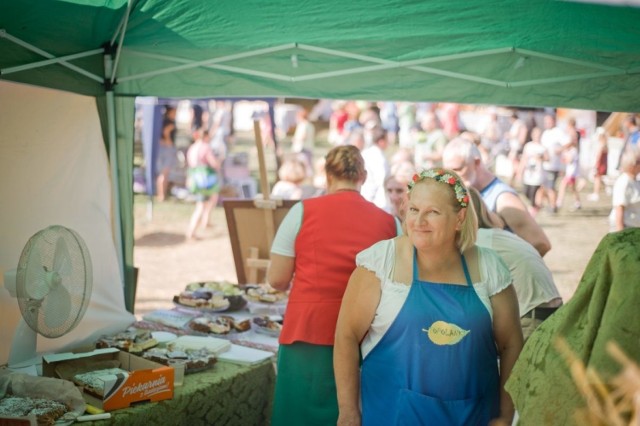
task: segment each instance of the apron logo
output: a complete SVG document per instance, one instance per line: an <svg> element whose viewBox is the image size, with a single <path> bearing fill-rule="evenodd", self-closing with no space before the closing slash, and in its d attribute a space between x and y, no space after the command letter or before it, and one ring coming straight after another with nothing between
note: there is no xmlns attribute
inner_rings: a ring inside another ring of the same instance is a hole
<svg viewBox="0 0 640 426"><path fill-rule="evenodd" d="M453 324L442 321L436 321L427 329L422 328L422 331L426 333L432 342L437 345L454 345L461 341L471 330L465 330Z"/></svg>

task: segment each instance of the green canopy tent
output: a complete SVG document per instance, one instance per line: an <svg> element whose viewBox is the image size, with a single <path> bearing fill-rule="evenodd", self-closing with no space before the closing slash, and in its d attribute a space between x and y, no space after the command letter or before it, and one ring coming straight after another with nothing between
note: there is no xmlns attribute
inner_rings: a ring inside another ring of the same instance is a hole
<svg viewBox="0 0 640 426"><path fill-rule="evenodd" d="M127 306L133 310L133 267L132 160L134 96L181 97L288 97L459 102L537 107L550 106L617 111L637 111L640 82L640 9L588 3L541 0L470 0L462 3L440 0L387 1L290 0L218 2L203 0L25 0L0 2L0 79L96 96L112 168L118 236Z"/></svg>

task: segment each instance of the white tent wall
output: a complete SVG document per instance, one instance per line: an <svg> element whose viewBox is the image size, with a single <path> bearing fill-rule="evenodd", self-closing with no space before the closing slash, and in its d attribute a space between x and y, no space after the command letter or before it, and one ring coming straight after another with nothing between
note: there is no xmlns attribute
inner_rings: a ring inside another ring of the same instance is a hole
<svg viewBox="0 0 640 426"><path fill-rule="evenodd" d="M93 290L90 303L84 317L77 327L66 335L56 339L38 338L38 351L60 351L91 340L101 334L123 330L136 319L126 310L112 228L111 187L108 160L103 140L95 98L0 81L0 248L0 273L17 267L21 252L30 237L40 230L54 224L68 227L77 231L87 244L93 264ZM21 316L16 299L2 286L0 292L0 365L7 362L15 328Z"/></svg>

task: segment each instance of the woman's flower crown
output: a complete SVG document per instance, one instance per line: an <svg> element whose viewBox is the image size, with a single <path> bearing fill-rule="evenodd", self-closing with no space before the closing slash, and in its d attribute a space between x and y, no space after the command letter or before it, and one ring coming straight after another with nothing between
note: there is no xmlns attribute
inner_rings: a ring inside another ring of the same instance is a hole
<svg viewBox="0 0 640 426"><path fill-rule="evenodd" d="M456 176L446 170L439 168L434 169L428 169L414 175L411 181L409 182L408 187L409 192L411 191L416 183L426 178L431 178L438 182L449 184L453 188L457 200L462 207L467 207L470 199L466 188Z"/></svg>

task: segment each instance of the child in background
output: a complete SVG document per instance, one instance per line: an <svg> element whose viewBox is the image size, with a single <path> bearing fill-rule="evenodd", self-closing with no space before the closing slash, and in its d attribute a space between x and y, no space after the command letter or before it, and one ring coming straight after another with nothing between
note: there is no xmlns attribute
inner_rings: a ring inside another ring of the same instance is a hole
<svg viewBox="0 0 640 426"><path fill-rule="evenodd" d="M299 199L303 198L303 189L302 185L307 176L306 167L305 163L298 156L291 156L284 161L278 172L279 181L273 186L271 193L272 198L300 200Z"/></svg>
<svg viewBox="0 0 640 426"><path fill-rule="evenodd" d="M596 149L594 166L593 170L594 176L593 192L588 197L588 201L598 201L599 199L602 186L602 177L607 175L608 167L608 138L605 129L599 126L596 130L597 145Z"/></svg>
<svg viewBox="0 0 640 426"><path fill-rule="evenodd" d="M564 197L568 188L571 189L574 196L574 204L570 211L575 211L581 209L581 203L578 189L577 189L576 184L579 174L579 153L577 140L573 139L563 148L562 161L566 165L565 174L561 182L556 206L559 210L562 206Z"/></svg>

